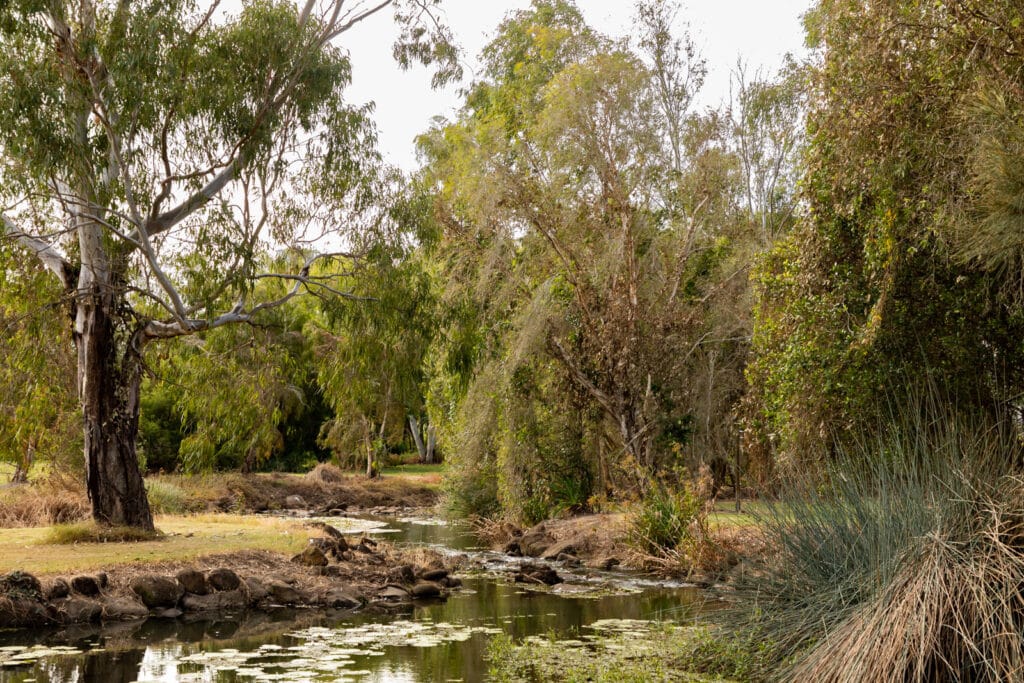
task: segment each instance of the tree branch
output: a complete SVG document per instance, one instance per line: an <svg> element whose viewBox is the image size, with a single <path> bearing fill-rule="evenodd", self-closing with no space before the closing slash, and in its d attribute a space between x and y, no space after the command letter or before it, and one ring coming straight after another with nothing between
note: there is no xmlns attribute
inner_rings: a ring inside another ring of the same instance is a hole
<svg viewBox="0 0 1024 683"><path fill-rule="evenodd" d="M73 267L53 245L24 231L11 219L5 214L0 214L3 226L3 233L23 247L34 253L40 260L44 266L56 276L65 290L71 290L75 285L75 275Z"/></svg>

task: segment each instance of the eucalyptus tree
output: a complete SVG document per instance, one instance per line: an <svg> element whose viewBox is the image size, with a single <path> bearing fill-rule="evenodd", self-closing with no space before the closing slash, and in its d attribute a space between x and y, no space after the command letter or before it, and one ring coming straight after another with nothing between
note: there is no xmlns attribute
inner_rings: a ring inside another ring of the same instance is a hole
<svg viewBox="0 0 1024 683"><path fill-rule="evenodd" d="M437 63L436 81L456 74L454 51L433 13L437 0L382 0L373 4L333 0L308 0L298 7L284 0L249 0L236 9L186 0L68 2L17 0L0 5L0 172L3 182L2 235L36 257L58 281L70 311L77 356L77 388L83 415L87 488L97 522L153 527L136 456L140 381L145 350L151 343L253 320L305 291L339 294L330 280L311 274L315 261L329 255L315 248L318 238L357 233L361 224L379 219L364 171L376 161L367 110L346 105L342 93L350 78L349 61L337 41L372 15L390 9L401 29L394 56L405 65L414 60ZM267 273L260 268L270 247L299 256L295 270ZM260 300L253 294L256 281L277 278L289 283L286 292L273 300ZM358 241L337 238L331 243L358 248Z"/></svg>

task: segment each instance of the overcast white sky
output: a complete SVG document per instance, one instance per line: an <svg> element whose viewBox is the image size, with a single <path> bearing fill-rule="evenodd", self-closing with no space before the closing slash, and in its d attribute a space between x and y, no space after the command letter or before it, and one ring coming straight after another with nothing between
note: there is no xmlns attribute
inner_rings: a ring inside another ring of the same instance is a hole
<svg viewBox="0 0 1024 683"><path fill-rule="evenodd" d="M459 105L458 84L435 92L430 89L429 76L421 67L402 73L390 55L395 33L389 13L380 13L344 36L344 46L350 50L353 64L353 82L348 95L355 102L375 101L381 151L388 160L406 170L413 170L416 166L413 141L416 135L426 130L432 117L439 115L451 117ZM804 53L801 15L810 7L812 0L690 0L684 3L679 19L689 23L694 40L708 61L709 73L700 103L714 107L727 98L730 72L741 55L751 68L776 70L787 52L799 55ZM463 46L467 63L466 80L471 80L479 53L506 13L529 6L529 0L444 0L445 14L458 42ZM628 34L634 10L633 0L576 0L590 25L606 34L618 37Z"/></svg>

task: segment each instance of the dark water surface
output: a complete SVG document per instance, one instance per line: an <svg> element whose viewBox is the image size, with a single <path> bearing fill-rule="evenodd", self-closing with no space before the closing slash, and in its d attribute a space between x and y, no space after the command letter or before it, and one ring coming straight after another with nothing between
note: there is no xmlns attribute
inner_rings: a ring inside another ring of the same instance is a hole
<svg viewBox="0 0 1024 683"><path fill-rule="evenodd" d="M695 589L612 573L578 574L559 568L570 584L559 593L536 593L511 583L498 574L519 560L475 550L473 538L465 530L424 520L387 520L390 526L377 530L391 540L470 554L482 570L466 578L464 590L453 593L447 602L418 604L402 615L359 614L289 609L232 616L213 621L151 620L103 628L77 627L48 632L13 632L0 634L0 683L128 683L133 682L230 683L250 681L404 683L435 681L486 681L488 641L499 631L518 639L539 635L565 638L594 632L589 627L612 620L686 620L698 609L702 596Z"/></svg>

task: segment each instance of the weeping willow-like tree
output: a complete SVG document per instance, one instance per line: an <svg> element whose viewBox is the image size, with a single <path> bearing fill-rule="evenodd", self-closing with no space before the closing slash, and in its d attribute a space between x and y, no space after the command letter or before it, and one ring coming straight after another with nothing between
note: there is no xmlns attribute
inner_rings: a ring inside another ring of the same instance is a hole
<svg viewBox="0 0 1024 683"><path fill-rule="evenodd" d="M233 8L187 0L141 2L17 0L0 4L0 176L3 207L1 236L41 262L59 282L77 352L77 389L83 417L87 487L97 522L152 528L152 520L136 458L140 380L146 348L152 343L252 320L305 291L337 294L331 280L310 274L316 261L331 256L316 240L332 233L354 235L374 216L372 190L364 170L374 161L373 134L364 110L346 105L342 94L350 79L349 61L337 44L343 35L377 12L392 10L402 30L395 55L403 63L437 60L440 79L453 74L452 49L431 13L435 0L384 0L380 2L252 0ZM268 249L291 252L293 268L277 272L262 269ZM276 278L288 285L276 299L260 299L254 284ZM357 245L359 240L335 239L329 243Z"/></svg>

